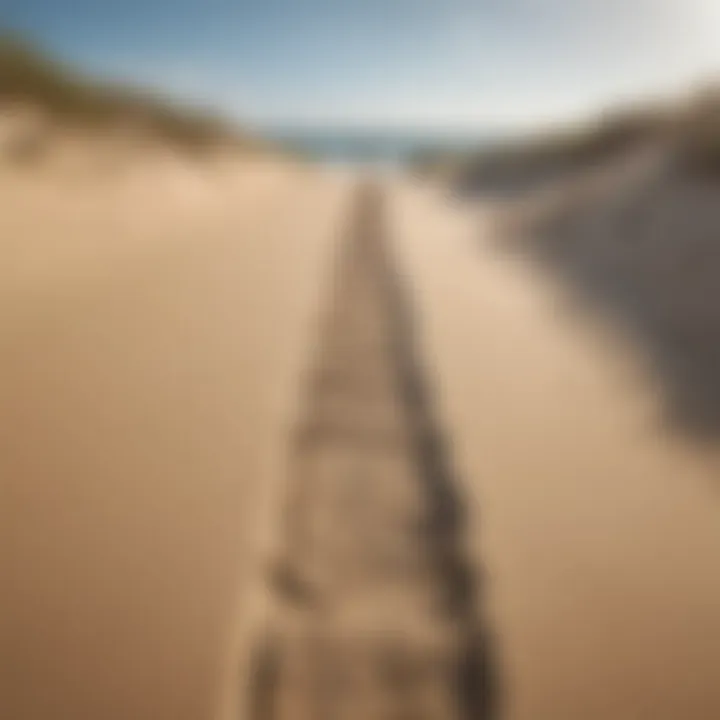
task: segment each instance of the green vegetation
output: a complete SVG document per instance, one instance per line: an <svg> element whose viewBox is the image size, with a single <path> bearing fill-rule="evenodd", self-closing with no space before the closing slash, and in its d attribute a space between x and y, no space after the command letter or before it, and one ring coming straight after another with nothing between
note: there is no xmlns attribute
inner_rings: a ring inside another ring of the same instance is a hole
<svg viewBox="0 0 720 720"><path fill-rule="evenodd" d="M133 127L147 137L156 138L185 149L200 149L220 144L248 148L255 147L256 143L243 135L228 123L211 114L180 106L149 93L118 85L103 84L80 75L46 56L30 45L11 37L0 36L0 105L20 104L35 108L57 124L92 128L119 127Z"/></svg>

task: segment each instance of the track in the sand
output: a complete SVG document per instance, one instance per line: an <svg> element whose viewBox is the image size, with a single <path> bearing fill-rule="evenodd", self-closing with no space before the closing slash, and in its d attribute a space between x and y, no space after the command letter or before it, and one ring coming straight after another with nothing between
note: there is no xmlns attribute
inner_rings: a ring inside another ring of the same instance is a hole
<svg viewBox="0 0 720 720"><path fill-rule="evenodd" d="M333 295L302 420L294 442L282 556L270 574L272 610L255 648L247 720L441 720L496 717L496 689L487 638L478 617L478 583L464 555L461 543L463 513L415 353L411 317L384 236L382 197L378 189L366 186L359 194L348 239L337 266Z"/></svg>

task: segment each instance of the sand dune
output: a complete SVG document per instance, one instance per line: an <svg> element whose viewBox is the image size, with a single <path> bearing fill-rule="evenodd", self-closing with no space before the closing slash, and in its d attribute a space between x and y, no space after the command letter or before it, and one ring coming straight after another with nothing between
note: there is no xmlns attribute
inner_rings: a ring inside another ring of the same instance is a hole
<svg viewBox="0 0 720 720"><path fill-rule="evenodd" d="M556 720L713 718L720 712L716 670L720 663L720 580L715 570L720 553L717 495L718 460L714 450L694 448L668 433L662 422L662 400L646 370L642 352L621 335L594 325L532 264L505 254L498 246L490 216L482 210L452 208L431 193L398 189L393 232L415 299L447 431L452 441L475 532L473 543L477 566L488 574L487 591L500 654L507 718Z"/></svg>

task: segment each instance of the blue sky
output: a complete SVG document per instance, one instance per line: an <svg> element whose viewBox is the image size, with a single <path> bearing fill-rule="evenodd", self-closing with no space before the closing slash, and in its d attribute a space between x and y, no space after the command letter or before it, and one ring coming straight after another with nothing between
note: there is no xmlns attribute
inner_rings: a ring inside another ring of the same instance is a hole
<svg viewBox="0 0 720 720"><path fill-rule="evenodd" d="M604 105L658 93L675 92L720 71L720 0L355 0L124 0L0 0L0 25L24 32L69 60L103 74L156 86L183 98L220 107L233 116L260 123L341 124L475 129L480 132L535 125L585 115Z"/></svg>

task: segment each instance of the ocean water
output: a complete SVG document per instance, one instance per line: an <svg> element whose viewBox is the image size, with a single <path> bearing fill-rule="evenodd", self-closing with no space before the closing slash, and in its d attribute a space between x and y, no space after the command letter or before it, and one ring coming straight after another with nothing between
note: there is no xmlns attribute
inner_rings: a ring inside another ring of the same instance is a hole
<svg viewBox="0 0 720 720"><path fill-rule="evenodd" d="M462 153L482 149L496 142L498 138L480 134L439 131L357 129L280 127L261 130L265 138L313 160L327 163L354 164L394 167L405 165L427 153Z"/></svg>

